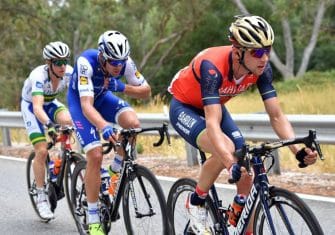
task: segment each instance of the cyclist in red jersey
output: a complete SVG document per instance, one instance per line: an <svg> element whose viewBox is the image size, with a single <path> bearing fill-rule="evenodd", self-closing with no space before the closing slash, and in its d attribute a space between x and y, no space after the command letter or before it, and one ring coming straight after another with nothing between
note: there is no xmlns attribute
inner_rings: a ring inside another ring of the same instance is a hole
<svg viewBox="0 0 335 235"><path fill-rule="evenodd" d="M191 62L188 66L180 70L175 76L168 89L173 96L170 106L170 121L178 133L193 146L213 155L202 166L195 192L191 193L188 198L186 204L189 213L190 221L189 229L196 234L211 234L207 221L207 211L203 206L210 187L224 168L228 170L231 179L236 180L237 194L248 194L252 183L252 176L248 176L244 167L240 168L233 156L234 151L241 148L245 141L239 129L231 117L224 104L230 99L248 89L251 85L256 84L264 103L265 109L269 116L271 125L278 136L282 139L295 138L295 132L280 107L276 92L272 84L272 70L269 62L269 58L274 38L272 27L262 17L251 15L237 16L229 29L229 39L233 45L208 48L200 52ZM297 145L293 145L289 148L296 156L298 161L305 166L316 163L317 153L308 148L301 148ZM252 223L249 223L247 234L252 234Z"/></svg>

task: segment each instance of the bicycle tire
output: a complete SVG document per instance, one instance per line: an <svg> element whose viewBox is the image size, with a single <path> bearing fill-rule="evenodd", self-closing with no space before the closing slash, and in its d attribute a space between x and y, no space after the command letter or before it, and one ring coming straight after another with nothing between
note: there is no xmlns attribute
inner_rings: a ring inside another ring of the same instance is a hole
<svg viewBox="0 0 335 235"><path fill-rule="evenodd" d="M197 184L195 180L188 178L180 178L173 184L169 192L168 198L167 202L168 214L170 220L171 228L171 234L179 235L184 234L194 234L191 232L187 232L188 228L189 221L188 217L188 213L185 207L186 198L190 192L194 192ZM213 202L209 195L206 199L206 206L208 211L210 220L208 222L212 231L214 231L214 224L218 223L217 211L216 213Z"/></svg>
<svg viewBox="0 0 335 235"><path fill-rule="evenodd" d="M65 167L64 178L64 188L65 194L67 201L67 203L71 212L72 216L74 216L74 213L71 200L71 191L70 193L71 187L71 182L74 169L77 163L81 161L85 161L85 158L80 154L75 152L71 152L70 155L70 157L67 162Z"/></svg>
<svg viewBox="0 0 335 235"><path fill-rule="evenodd" d="M125 188L123 194L123 201L122 199L124 221L126 228L128 234L138 234L155 235L160 234L169 235L169 225L165 197L163 191L159 182L152 172L146 167L139 165L134 165L134 169L127 178L125 184ZM136 200L136 204L139 214L136 215L135 211L134 200ZM145 193L140 184L144 185ZM132 190L132 186L134 194L132 194ZM149 202L151 206L150 208Z"/></svg>
<svg viewBox="0 0 335 235"><path fill-rule="evenodd" d="M37 196L35 180L32 166L34 158L35 158L35 152L31 152L31 153L28 158L26 166L26 176L27 184L28 194L34 210L37 215L42 221L48 222L51 220L49 219L45 219L41 217L38 211L36 202L37 198ZM46 162L45 178L44 182L47 182L47 180L49 172L47 171L48 167L48 160ZM48 157L46 158L49 159Z"/></svg>
<svg viewBox="0 0 335 235"><path fill-rule="evenodd" d="M270 212L275 228L277 234L292 234L287 227L291 227L293 231L293 234L307 234L320 235L324 234L318 221L313 213L304 201L295 194L287 190L275 187L271 187L269 190L269 197L268 204ZM271 234L268 224L266 221L266 217L263 211L262 203L259 200L255 210L254 229L254 234L264 235Z"/></svg>
<svg viewBox="0 0 335 235"><path fill-rule="evenodd" d="M86 170L86 166L87 162L85 161L81 161L76 164L76 165L73 171L73 173L71 181L71 203L73 214L78 231L81 234L88 234L87 211L87 204L85 188L84 179L85 174Z"/></svg>

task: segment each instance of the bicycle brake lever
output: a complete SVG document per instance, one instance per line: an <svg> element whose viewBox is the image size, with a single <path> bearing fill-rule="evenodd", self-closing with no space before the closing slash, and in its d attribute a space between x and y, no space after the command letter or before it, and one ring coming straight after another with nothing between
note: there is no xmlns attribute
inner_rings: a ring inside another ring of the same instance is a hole
<svg viewBox="0 0 335 235"><path fill-rule="evenodd" d="M324 160L324 157L321 150L320 145L317 139L316 132L315 130L309 130L309 135L305 142L305 145L309 148L314 149L316 150L318 154L320 159L323 160Z"/></svg>
<svg viewBox="0 0 335 235"><path fill-rule="evenodd" d="M315 148L318 153L320 160L323 160L321 161L325 160L325 159L322 152L318 141L316 140L314 140L313 143Z"/></svg>

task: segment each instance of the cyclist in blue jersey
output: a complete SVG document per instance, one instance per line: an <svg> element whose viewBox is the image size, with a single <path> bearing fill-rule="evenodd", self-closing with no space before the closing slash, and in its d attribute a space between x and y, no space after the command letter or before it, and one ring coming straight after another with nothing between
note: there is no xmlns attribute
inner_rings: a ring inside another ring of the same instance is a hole
<svg viewBox="0 0 335 235"><path fill-rule="evenodd" d="M87 156L87 166L85 179L85 183L88 206L88 221L90 234L104 234L100 221L98 207L98 198L100 183L100 170L102 162L102 145L100 139L100 132L105 140L115 142L117 138L110 123L117 123L123 128L135 128L141 125L134 110L130 107L128 103L114 94L116 92L120 92L137 99L145 99L149 97L151 93L151 88L137 68L130 56L130 48L128 40L123 34L117 31L107 31L99 37L98 44L98 49L89 49L84 51L77 59L68 92L68 103L70 112L76 129L77 137ZM125 77L126 83L120 80Z"/></svg>
<svg viewBox="0 0 335 235"><path fill-rule="evenodd" d="M41 218L48 220L55 218L50 208L47 195L44 187L45 171L45 166L46 158L48 153L47 148L47 144L43 126L47 127L49 136L57 134L54 127L55 122L65 125L71 125L72 123L70 114L64 104L58 101L56 97L60 93L66 90L73 70L72 66L68 65L70 54L69 46L59 41L48 43L43 50L43 54L46 64L41 65L32 70L29 76L25 81L22 91L21 110L28 135L30 140L33 145L35 154L33 165L34 176L36 181L37 197L36 205Z"/></svg>

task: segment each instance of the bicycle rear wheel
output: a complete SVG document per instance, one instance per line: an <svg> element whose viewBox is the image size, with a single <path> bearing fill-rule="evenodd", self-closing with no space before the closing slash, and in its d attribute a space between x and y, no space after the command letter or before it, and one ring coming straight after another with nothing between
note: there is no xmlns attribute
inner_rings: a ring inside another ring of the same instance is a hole
<svg viewBox="0 0 335 235"><path fill-rule="evenodd" d="M81 154L73 152L71 152L68 160L65 167L64 178L64 188L65 194L67 201L68 205L72 215L74 216L74 213L71 200L71 182L74 169L77 163L81 161L84 161L85 159Z"/></svg>
<svg viewBox="0 0 335 235"><path fill-rule="evenodd" d="M188 228L189 222L187 209L185 208L185 204L189 193L195 191L196 185L196 181L192 179L188 178L181 178L174 183L169 192L167 203L168 213L172 229L171 233L176 235L189 234L193 234L192 232L188 232ZM208 223L212 231L214 231L214 224L216 224L218 220L211 197L207 197L205 205L207 209L209 214L208 219Z"/></svg>
<svg viewBox="0 0 335 235"><path fill-rule="evenodd" d="M73 173L71 183L71 202L73 214L76 224L78 230L80 234L86 234L88 233L87 214L87 201L85 187L84 178L86 171L86 161L81 161L76 164L76 165L73 171Z"/></svg>
<svg viewBox="0 0 335 235"><path fill-rule="evenodd" d="M34 210L40 219L46 222L50 221L49 219L47 220L42 218L39 213L37 207L37 192L35 178L33 170L33 163L35 156L35 152L32 152L29 156L27 162L26 169L26 173L27 187L30 200L32 204ZM47 169L48 169L48 161L46 161L45 172L45 177L44 182L47 182L48 185L48 177L49 173ZM53 210L51 211L54 211L54 209L52 206Z"/></svg>
<svg viewBox="0 0 335 235"><path fill-rule="evenodd" d="M323 232L319 223L313 213L302 199L301 199L295 194L284 189L273 187L271 187L269 191L270 191L270 195L268 201L269 210L271 215L274 227L276 234L297 234L306 235L310 234L317 235L322 235ZM265 235L272 234L270 227L268 222L261 202L259 201L256 207L255 213L254 226L254 234Z"/></svg>
<svg viewBox="0 0 335 235"><path fill-rule="evenodd" d="M123 210L124 220L128 234L147 234L145 235L169 234L169 228L166 204L164 193L158 181L151 171L143 166L138 165L134 165L134 170L127 178L125 184L125 189L123 195Z"/></svg>

